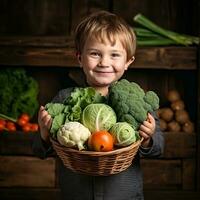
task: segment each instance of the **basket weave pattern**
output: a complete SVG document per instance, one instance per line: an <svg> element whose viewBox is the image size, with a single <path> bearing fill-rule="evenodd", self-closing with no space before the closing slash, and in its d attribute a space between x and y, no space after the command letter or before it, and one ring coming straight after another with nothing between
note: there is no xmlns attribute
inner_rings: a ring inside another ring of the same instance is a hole
<svg viewBox="0 0 200 200"><path fill-rule="evenodd" d="M129 167L131 165L141 143L141 139L131 145L127 147L125 147L111 151L107 152L82 151L76 150L77 149L68 148L59 144L58 142L52 139L51 138L52 145L58 156L62 161L65 166L73 171L82 174L96 176L106 176L119 173L123 171Z"/></svg>

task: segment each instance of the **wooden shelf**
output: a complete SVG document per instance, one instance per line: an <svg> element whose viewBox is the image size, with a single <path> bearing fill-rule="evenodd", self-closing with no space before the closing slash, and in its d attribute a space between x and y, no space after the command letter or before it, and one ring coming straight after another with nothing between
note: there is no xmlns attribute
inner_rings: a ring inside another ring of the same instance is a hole
<svg viewBox="0 0 200 200"><path fill-rule="evenodd" d="M55 67L53 66L62 67L78 67L79 65L76 58L74 46L72 38L60 36L58 37L0 37L0 65L18 66L33 67ZM170 46L168 47L139 47L136 52L136 59L134 63L129 68L144 69L154 69L177 70L197 70L197 47L188 47Z"/></svg>
<svg viewBox="0 0 200 200"><path fill-rule="evenodd" d="M28 196L33 198L31 199L37 200L44 199L44 200L48 199L55 200L60 200L60 190L56 188L57 189L47 188L2 188L4 189L0 189L0 191L2 199L9 200L26 200ZM164 191L160 190L156 189L158 190L144 190L145 200L150 200L155 199L155 200L159 199L166 200L180 200L178 199L184 200L186 199L199 200L200 192L196 191L197 192L189 191L182 191L172 190Z"/></svg>
<svg viewBox="0 0 200 200"><path fill-rule="evenodd" d="M24 133L19 131L17 132L1 132L0 135L0 154L3 155L33 155L33 152L31 146L34 136L40 133Z"/></svg>

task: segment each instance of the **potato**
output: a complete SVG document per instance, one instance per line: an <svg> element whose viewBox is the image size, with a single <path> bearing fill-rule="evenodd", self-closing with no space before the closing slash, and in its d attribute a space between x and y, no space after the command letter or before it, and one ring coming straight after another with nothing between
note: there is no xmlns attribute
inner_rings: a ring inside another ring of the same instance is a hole
<svg viewBox="0 0 200 200"><path fill-rule="evenodd" d="M174 113L171 108L162 108L162 110L160 114L160 118L166 121L167 122L171 121L173 119Z"/></svg>
<svg viewBox="0 0 200 200"><path fill-rule="evenodd" d="M166 121L165 121L162 119L160 119L160 128L163 132L164 131L167 129L167 125Z"/></svg>
<svg viewBox="0 0 200 200"><path fill-rule="evenodd" d="M178 91L176 90L170 90L167 94L167 100L171 102L173 102L179 100L180 100L180 95Z"/></svg>
<svg viewBox="0 0 200 200"><path fill-rule="evenodd" d="M183 132L189 133L193 133L194 131L194 125L191 121L187 121L187 122L183 124L182 128Z"/></svg>
<svg viewBox="0 0 200 200"><path fill-rule="evenodd" d="M183 110L185 107L185 105L183 101L181 100L177 100L173 102L172 101L171 107L174 111L181 110Z"/></svg>
<svg viewBox="0 0 200 200"><path fill-rule="evenodd" d="M187 122L188 120L189 122L189 116L187 111L183 110L179 110L175 112L175 117L176 121L180 123L181 124L183 124Z"/></svg>
<svg viewBox="0 0 200 200"><path fill-rule="evenodd" d="M180 132L181 128L180 124L177 122L173 120L174 121L169 122L167 126L168 131L176 132Z"/></svg>

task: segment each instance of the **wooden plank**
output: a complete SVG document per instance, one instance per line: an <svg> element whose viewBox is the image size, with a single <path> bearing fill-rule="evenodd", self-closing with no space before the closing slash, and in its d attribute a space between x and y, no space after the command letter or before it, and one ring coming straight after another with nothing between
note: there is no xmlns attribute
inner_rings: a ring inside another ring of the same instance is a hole
<svg viewBox="0 0 200 200"><path fill-rule="evenodd" d="M3 3L1 0L1 7L2 9L0 13L0 20L1 26L0 31L0 35L58 35L63 34L63 35L68 33L69 27L70 1L63 0L51 1L44 0L42 1L28 0L30 1L21 0L17 3L13 1L8 1L4 0Z"/></svg>
<svg viewBox="0 0 200 200"><path fill-rule="evenodd" d="M15 47L50 47L54 48L59 47L59 48L63 47L68 48L73 48L74 46L74 42L71 37L65 36L33 36L35 37L25 36L22 37L18 36L1 36L0 39L0 46L4 47L5 46L10 47L8 46Z"/></svg>
<svg viewBox="0 0 200 200"><path fill-rule="evenodd" d="M76 58L75 53L74 45L72 40L68 38L62 37L49 37L41 39L32 37L28 38L16 37L0 38L0 65L9 65L16 66L20 65L27 66L46 66L75 67L80 66ZM129 68L150 69L163 69L176 70L174 69L196 70L197 64L196 65L197 59L196 54L197 48L193 47L145 47L141 48L138 48L135 55L136 59L134 63Z"/></svg>
<svg viewBox="0 0 200 200"><path fill-rule="evenodd" d="M33 157L21 156L0 156L0 187L55 187L55 162L54 158L49 158L45 160L42 160L38 158Z"/></svg>
<svg viewBox="0 0 200 200"><path fill-rule="evenodd" d="M182 176L182 180L183 184L182 186L183 190L195 190L196 176L196 168L195 163L196 165L195 159L183 159L183 165L182 170L183 168Z"/></svg>
<svg viewBox="0 0 200 200"><path fill-rule="evenodd" d="M33 138L35 133L28 133L16 132L12 133L6 132L4 132L0 134L0 155L33 155L33 153L31 147L31 142Z"/></svg>
<svg viewBox="0 0 200 200"><path fill-rule="evenodd" d="M122 2L117 0L113 0L113 12L118 15L120 16L127 21L129 25L133 26L133 18L136 14L140 13L144 13L142 14L146 15L148 10L147 4L148 0L142 0L144 1L137 0L131 1L133 0L123 0L123 4Z"/></svg>
<svg viewBox="0 0 200 200"><path fill-rule="evenodd" d="M156 190L165 189L177 189L181 187L182 181L181 171L182 167L181 164L181 160L160 160L154 159L156 160L148 159L142 159L141 162L142 169L144 174L144 189L158 189Z"/></svg>
<svg viewBox="0 0 200 200"><path fill-rule="evenodd" d="M170 190L166 191L158 190L145 190L144 192L145 200L161 200L159 199L166 200L195 200L199 200L200 194L200 192L196 191L188 191L174 190L176 191Z"/></svg>
<svg viewBox="0 0 200 200"><path fill-rule="evenodd" d="M135 26L139 26L133 22L133 18L136 14L141 13L146 16L155 23L160 26L166 29L174 31L185 34L197 35L198 19L198 6L197 1L194 0L190 2L188 1L179 1L161 0L157 0L151 1L145 0L139 1L141 0L123 0L123 3L117 0L113 0L113 12L119 15L125 19L130 25ZM186 21L186 23L179 23L182 21Z"/></svg>
<svg viewBox="0 0 200 200"><path fill-rule="evenodd" d="M166 132L164 133L165 139L165 146L164 153L163 157L168 158L194 158L196 155L196 135L194 134L190 134L182 132L177 133L175 132Z"/></svg>
<svg viewBox="0 0 200 200"><path fill-rule="evenodd" d="M187 47L189 48L183 47L146 47L142 48L139 48L136 50L135 61L132 65L133 68L142 68L146 69L150 68L165 69L171 69L169 70L178 69L196 69L196 50L198 49L191 47Z"/></svg>
<svg viewBox="0 0 200 200"><path fill-rule="evenodd" d="M4 200L27 200L27 196L29 200L60 200L61 198L60 190L58 188L54 189L56 188L0 188L1 199Z"/></svg>
<svg viewBox="0 0 200 200"><path fill-rule="evenodd" d="M60 200L60 190L58 189L35 188L34 188L0 188L0 192L2 200L27 200L27 197L29 197L29 200ZM189 200L187 199L195 200L199 200L200 194L199 192L193 191L179 191L169 190L165 191L157 190L144 190L144 192L145 200L160 200L158 199L167 200Z"/></svg>
<svg viewBox="0 0 200 200"><path fill-rule="evenodd" d="M54 66L65 67L77 66L79 65L75 55L75 51L73 49L53 48L25 48L15 47L17 48L9 47L5 47L2 49L0 49L0 64L3 65L20 66L32 66L37 67L42 66L46 66L51 67L49 66L56 67Z"/></svg>
<svg viewBox="0 0 200 200"><path fill-rule="evenodd" d="M27 73L34 77L36 81L37 81L39 85L39 89L40 93L39 92L38 100L40 105L44 105L49 102L57 95L58 91L65 88L72 87L76 86L75 82L69 76L70 71L73 70L80 71L80 75L82 71L82 69L75 67L70 68L70 67L64 68L66 67L55 67L51 66L53 67L41 67L33 68L29 67L28 69L26 66ZM81 78L82 78L83 81L83 75ZM47 89L47 88L51 88L52 89Z"/></svg>
<svg viewBox="0 0 200 200"><path fill-rule="evenodd" d="M109 7L110 1L106 0L100 0L102 1L96 0L81 0L83 1L78 0L74 0L72 1L71 14L71 34L73 34L76 27L80 21L90 14L100 10L109 10ZM78 9L78 14L77 11L77 7Z"/></svg>

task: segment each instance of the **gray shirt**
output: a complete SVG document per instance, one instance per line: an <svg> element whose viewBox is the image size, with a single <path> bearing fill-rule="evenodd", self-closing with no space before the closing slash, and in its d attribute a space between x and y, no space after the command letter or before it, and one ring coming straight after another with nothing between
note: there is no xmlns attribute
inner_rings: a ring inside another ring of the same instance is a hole
<svg viewBox="0 0 200 200"><path fill-rule="evenodd" d="M156 131L152 139L152 148L144 148L140 147L138 152L132 164L129 168L122 172L115 175L107 176L90 176L78 174L73 172L65 167L60 159L58 157L58 171L59 183L61 191L62 196L64 200L143 200L143 179L142 172L140 166L140 157L156 157L161 155L163 151L164 147L164 141L163 134L160 130L159 121L153 112L156 122ZM41 138L39 134L35 138L33 144L33 150L37 156L41 158L45 158L51 153L53 149L46 144ZM52 101L60 103L68 96L69 96L73 88L69 88L60 91L57 96Z"/></svg>

